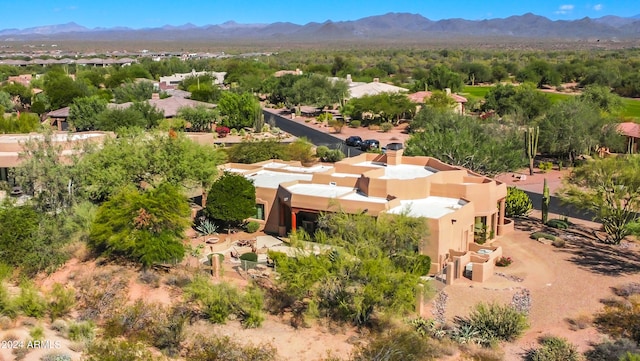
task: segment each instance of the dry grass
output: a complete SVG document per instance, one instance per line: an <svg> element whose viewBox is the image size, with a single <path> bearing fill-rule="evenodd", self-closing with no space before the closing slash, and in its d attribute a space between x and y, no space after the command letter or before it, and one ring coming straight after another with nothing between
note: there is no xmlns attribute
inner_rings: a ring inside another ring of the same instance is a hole
<svg viewBox="0 0 640 361"><path fill-rule="evenodd" d="M582 330L587 328L591 326L593 319L591 315L587 314L581 314L573 318L567 318L566 320L569 325L569 328L573 331Z"/></svg>

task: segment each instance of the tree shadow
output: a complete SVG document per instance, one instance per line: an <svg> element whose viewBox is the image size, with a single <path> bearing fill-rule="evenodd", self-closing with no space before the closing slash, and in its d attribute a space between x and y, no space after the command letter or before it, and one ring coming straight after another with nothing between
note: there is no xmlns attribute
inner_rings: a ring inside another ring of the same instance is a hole
<svg viewBox="0 0 640 361"><path fill-rule="evenodd" d="M619 245L610 245L599 243L577 236L572 236L565 240L572 246L559 250L570 255L568 260L576 265L580 268L590 272L608 276L618 277L640 273L640 251L636 249L625 248Z"/></svg>

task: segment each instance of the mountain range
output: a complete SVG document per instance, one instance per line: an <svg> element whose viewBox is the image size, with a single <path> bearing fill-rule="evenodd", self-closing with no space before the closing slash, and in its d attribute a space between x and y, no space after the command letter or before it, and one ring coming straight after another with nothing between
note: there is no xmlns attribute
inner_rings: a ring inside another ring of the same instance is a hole
<svg viewBox="0 0 640 361"><path fill-rule="evenodd" d="M241 24L231 21L216 25L197 26L189 23L179 26L167 25L157 28L134 29L125 27L103 28L88 28L72 22L66 24L42 26L23 29L8 29L0 30L0 40L128 40L132 39L145 40L238 40L246 39L265 40L303 40L404 39L472 37L500 37L554 39L640 39L640 14L632 17L606 16L592 19L586 18L575 20L553 20L530 13L504 18L481 20L449 19L433 21L418 14L402 13L389 13L387 14L362 18L357 20L334 22L329 20L322 23L313 22L302 25L286 22L279 22L267 24Z"/></svg>

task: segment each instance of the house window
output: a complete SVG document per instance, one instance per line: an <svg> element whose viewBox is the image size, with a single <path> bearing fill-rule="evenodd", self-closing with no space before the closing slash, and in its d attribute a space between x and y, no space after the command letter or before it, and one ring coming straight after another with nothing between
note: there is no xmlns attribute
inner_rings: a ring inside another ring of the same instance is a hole
<svg viewBox="0 0 640 361"><path fill-rule="evenodd" d="M265 213L264 215L265 208L264 204L256 204L256 212L254 217L253 218L260 220L264 220L265 218Z"/></svg>

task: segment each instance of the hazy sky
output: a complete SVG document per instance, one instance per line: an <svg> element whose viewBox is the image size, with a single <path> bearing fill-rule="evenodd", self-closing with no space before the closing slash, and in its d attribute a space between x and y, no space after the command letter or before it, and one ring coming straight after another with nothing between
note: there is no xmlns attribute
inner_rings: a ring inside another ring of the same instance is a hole
<svg viewBox="0 0 640 361"><path fill-rule="evenodd" d="M123 26L134 28L156 27L189 23L197 25L218 24L231 20L241 23L268 23L284 21L300 24L315 22L353 20L368 16L396 12L418 13L432 20L451 18L462 18L472 20L507 17L513 15L521 15L529 12L556 20L568 20L586 17L596 18L606 15L629 17L640 14L640 0L559 1L543 0L459 0L455 1L437 0L319 0L313 1L261 0L117 0L32 0L25 1L0 0L0 29L15 28L25 28L74 22L89 28Z"/></svg>

